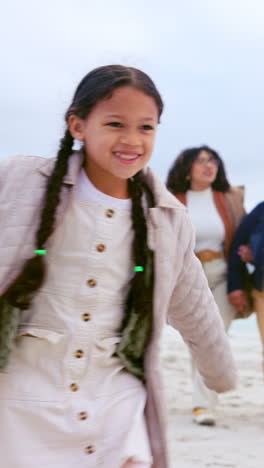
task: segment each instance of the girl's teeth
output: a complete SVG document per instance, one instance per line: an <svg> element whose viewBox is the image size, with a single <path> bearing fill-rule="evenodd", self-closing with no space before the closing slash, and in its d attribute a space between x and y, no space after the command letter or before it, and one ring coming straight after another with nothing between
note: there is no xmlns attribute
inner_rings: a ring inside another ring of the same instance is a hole
<svg viewBox="0 0 264 468"><path fill-rule="evenodd" d="M130 160L134 159L138 157L138 155L125 155L118 153L116 153L116 157L117 156L122 159L129 160Z"/></svg>

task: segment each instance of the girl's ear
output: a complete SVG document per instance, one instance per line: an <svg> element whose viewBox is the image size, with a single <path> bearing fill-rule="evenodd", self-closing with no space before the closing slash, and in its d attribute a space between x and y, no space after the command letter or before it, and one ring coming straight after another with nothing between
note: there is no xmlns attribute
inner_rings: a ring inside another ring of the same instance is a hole
<svg viewBox="0 0 264 468"><path fill-rule="evenodd" d="M74 140L75 139L81 141L85 140L84 139L83 131L84 127L84 120L79 117L75 115L70 115L68 119L68 127L71 134Z"/></svg>

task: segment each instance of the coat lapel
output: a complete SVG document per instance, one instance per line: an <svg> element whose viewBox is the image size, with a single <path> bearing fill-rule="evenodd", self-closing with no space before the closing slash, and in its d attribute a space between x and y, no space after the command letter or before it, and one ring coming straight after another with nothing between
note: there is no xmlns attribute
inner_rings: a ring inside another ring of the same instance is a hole
<svg viewBox="0 0 264 468"><path fill-rule="evenodd" d="M82 151L74 151L70 157L69 162L69 166L68 171L63 180L63 183L67 185L75 185L77 181L78 175L83 163L84 156ZM49 177L53 170L57 158L47 158L43 164L36 169L43 175Z"/></svg>

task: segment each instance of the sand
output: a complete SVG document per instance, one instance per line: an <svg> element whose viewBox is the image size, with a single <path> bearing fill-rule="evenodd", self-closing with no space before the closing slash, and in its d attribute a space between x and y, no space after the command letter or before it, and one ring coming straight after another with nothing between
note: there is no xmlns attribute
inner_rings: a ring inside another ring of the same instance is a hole
<svg viewBox="0 0 264 468"><path fill-rule="evenodd" d="M162 344L162 364L165 389L169 413L169 422L168 435L170 458L170 468L264 468L264 381L261 364L261 348L260 341L256 333L243 334L230 331L230 338L232 349L238 366L239 380L238 388L234 391L219 395L219 402L216 415L217 424L213 427L199 426L192 422L191 409L192 400L191 396L192 390L190 372L189 352L178 333L170 327L165 328Z"/></svg>

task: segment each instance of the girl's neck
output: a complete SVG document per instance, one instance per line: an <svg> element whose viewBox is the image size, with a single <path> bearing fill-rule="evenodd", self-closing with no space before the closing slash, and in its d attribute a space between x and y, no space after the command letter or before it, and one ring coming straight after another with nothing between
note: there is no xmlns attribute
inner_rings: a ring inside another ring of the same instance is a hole
<svg viewBox="0 0 264 468"><path fill-rule="evenodd" d="M86 164L84 169L89 179L96 189L100 191L105 194L118 199L129 199L128 187L128 183L127 179L120 179L112 175L108 172L103 170L99 171L97 170L93 172L91 165Z"/></svg>

